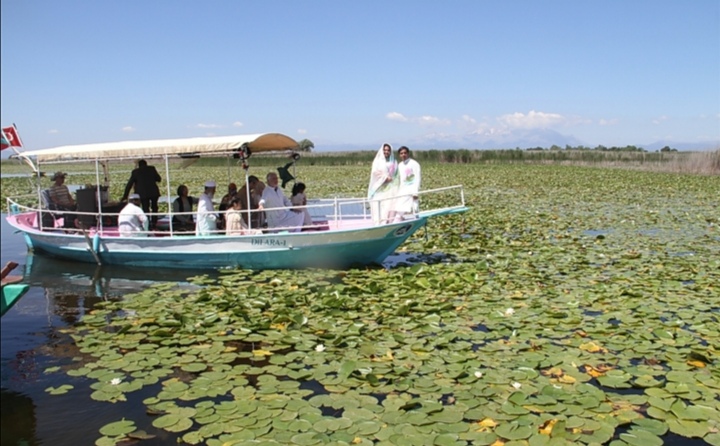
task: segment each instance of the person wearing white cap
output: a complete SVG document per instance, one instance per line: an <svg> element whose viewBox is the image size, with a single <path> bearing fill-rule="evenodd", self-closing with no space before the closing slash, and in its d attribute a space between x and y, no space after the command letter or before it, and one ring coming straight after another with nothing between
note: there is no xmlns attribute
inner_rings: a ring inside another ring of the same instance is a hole
<svg viewBox="0 0 720 446"><path fill-rule="evenodd" d="M128 202L124 208L121 211L118 218L119 231L121 236L147 236L147 232L149 224L149 219L139 205L141 201L139 194L134 193L128 196Z"/></svg>
<svg viewBox="0 0 720 446"><path fill-rule="evenodd" d="M218 216L215 212L214 205L212 200L216 189L216 182L211 180L204 183L204 193L200 195L198 202L196 217L196 235L214 235L217 230L217 222Z"/></svg>

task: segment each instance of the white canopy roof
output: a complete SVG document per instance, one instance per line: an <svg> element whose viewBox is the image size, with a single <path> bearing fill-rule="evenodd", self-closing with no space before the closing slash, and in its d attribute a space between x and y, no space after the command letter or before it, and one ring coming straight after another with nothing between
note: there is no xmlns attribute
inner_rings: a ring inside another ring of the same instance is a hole
<svg viewBox="0 0 720 446"><path fill-rule="evenodd" d="M35 157L38 162L52 162L93 160L155 158L167 155L228 155L236 152L241 146L246 145L252 153L297 149L298 144L294 139L280 133L265 133L260 134L156 140L132 141L64 146L39 150L30 150L21 152L21 157Z"/></svg>

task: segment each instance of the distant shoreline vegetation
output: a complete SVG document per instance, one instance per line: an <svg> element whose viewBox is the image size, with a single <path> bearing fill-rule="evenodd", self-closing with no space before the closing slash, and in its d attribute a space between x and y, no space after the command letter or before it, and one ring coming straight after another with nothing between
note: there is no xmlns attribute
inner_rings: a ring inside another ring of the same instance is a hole
<svg viewBox="0 0 720 446"><path fill-rule="evenodd" d="M555 146L549 149L536 148L523 150L519 149L477 150L464 149L426 150L412 150L412 156L421 163L488 164L555 164L593 166L598 167L639 169L651 171L711 175L720 175L720 149L709 152L689 152L672 149L655 152L648 152L633 146L622 148L573 148L562 149ZM341 165L370 165L376 153L375 150L344 152L320 152L302 153L298 165L336 166ZM274 166L277 162L277 156L260 155L251 158L251 163L256 166ZM225 161L221 159L200 159L198 165L213 166L225 165Z"/></svg>
<svg viewBox="0 0 720 446"><path fill-rule="evenodd" d="M552 164L575 165L615 168L626 168L652 171L708 175L720 175L720 149L704 152L678 151L667 146L659 151L649 152L636 146L587 148L582 146L561 148L556 145L548 149L539 147L526 149L446 149L442 150L432 149L412 150L412 156L421 163L494 164ZM336 166L343 165L370 165L377 151L373 150L339 152L300 152L301 158L297 161L298 165ZM257 154L251 157L251 164L258 166L275 166L280 158L284 159L286 155ZM5 159L0 162L4 173L26 172L27 167L19 161ZM195 165L208 167L228 165L228 160L224 158L200 158ZM131 161L123 161L130 165Z"/></svg>

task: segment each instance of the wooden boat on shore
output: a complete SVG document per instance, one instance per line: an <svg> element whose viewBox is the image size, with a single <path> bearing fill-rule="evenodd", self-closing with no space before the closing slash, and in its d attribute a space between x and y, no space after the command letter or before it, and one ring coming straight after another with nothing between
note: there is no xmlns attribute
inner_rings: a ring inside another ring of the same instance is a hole
<svg viewBox="0 0 720 446"><path fill-rule="evenodd" d="M2 295L2 299L0 303L0 316L4 315L27 291L30 286L26 284L20 283L23 279L21 276L10 275L10 272L16 268L18 264L14 262L8 262L0 273Z"/></svg>
<svg viewBox="0 0 720 446"><path fill-rule="evenodd" d="M287 269L313 267L344 268L356 265L379 264L433 217L466 211L462 185L420 192L421 202L426 197L437 196L427 202L443 202L443 207L422 209L408 219L377 225L370 216L368 200L364 199L333 198L309 203L307 208L313 218L313 224L299 232L294 228L258 228L255 234L232 236L218 234L206 235L176 231L170 223L166 230L153 230L133 236L121 236L117 226L118 208L108 212L104 195L108 185L98 186L109 161L148 159L163 159L168 182L167 201L171 200L169 163L171 159L206 156L239 158L242 162L246 181L248 177L247 160L252 153L280 151L292 153L299 146L293 138L278 133L167 140L135 141L60 147L51 149L21 152L21 156L34 163L37 171L44 165L62 163L94 162L98 185L91 188L96 208L91 212L71 212L86 223L79 228L68 229L62 220L68 212L55 211L43 206L43 191L38 177L37 197L8 197L8 223L24 234L28 249L65 259L101 264L129 266L202 269L207 268L238 267L253 269Z"/></svg>

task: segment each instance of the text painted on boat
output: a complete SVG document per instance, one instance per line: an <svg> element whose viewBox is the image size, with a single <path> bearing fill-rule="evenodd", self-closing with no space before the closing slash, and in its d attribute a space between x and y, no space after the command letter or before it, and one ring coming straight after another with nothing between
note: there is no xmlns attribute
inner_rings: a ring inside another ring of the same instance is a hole
<svg viewBox="0 0 720 446"><path fill-rule="evenodd" d="M257 246L272 246L285 247L287 241L282 239L264 238L253 238L252 241L252 245Z"/></svg>

